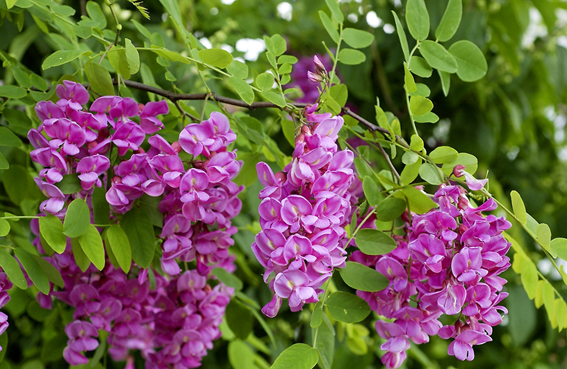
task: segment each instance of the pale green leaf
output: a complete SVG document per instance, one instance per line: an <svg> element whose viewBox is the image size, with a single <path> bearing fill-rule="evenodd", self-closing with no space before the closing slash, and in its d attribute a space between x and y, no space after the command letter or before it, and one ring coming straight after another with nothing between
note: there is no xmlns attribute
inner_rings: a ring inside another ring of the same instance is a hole
<svg viewBox="0 0 567 369"><path fill-rule="evenodd" d="M371 292L376 292L388 287L389 281L386 277L374 269L368 267L356 262L347 261L344 268L339 269L343 281L350 287L357 290Z"/></svg>
<svg viewBox="0 0 567 369"><path fill-rule="evenodd" d="M435 36L437 40L443 42L447 41L453 37L457 30L461 21L462 13L462 0L449 0L448 4L440 23L437 28L435 32Z"/></svg>
<svg viewBox="0 0 567 369"><path fill-rule="evenodd" d="M513 190L510 195L511 197L511 201L513 210L516 217L521 224L526 225L527 223L527 215L524 203L520 195L517 191Z"/></svg>
<svg viewBox="0 0 567 369"><path fill-rule="evenodd" d="M381 255L386 254L390 252L395 249L397 245L394 239L385 233L375 229L362 229L357 232L355 239L356 244L360 250L364 253L368 255Z"/></svg>
<svg viewBox="0 0 567 369"><path fill-rule="evenodd" d="M98 270L102 270L105 265L105 253L103 243L100 234L94 225L89 224L86 231L81 235L78 238L79 243L83 251L88 258L94 265Z"/></svg>
<svg viewBox="0 0 567 369"><path fill-rule="evenodd" d="M326 13L320 10L319 15L325 29L331 38L335 43L339 43L340 37L336 26Z"/></svg>
<svg viewBox="0 0 567 369"><path fill-rule="evenodd" d="M374 35L371 33L366 31L353 28L345 28L342 35L345 42L350 46L354 48L360 49L361 48L365 48L371 45L374 40Z"/></svg>
<svg viewBox="0 0 567 369"><path fill-rule="evenodd" d="M271 369L311 369L318 363L318 356L316 350L310 346L302 343L297 343L285 349L278 357L270 368Z"/></svg>
<svg viewBox="0 0 567 369"><path fill-rule="evenodd" d="M122 270L127 274L130 270L132 259L132 255L130 243L128 237L122 228L118 225L113 225L106 230L106 237L108 240L109 245L115 257L118 264Z"/></svg>
<svg viewBox="0 0 567 369"><path fill-rule="evenodd" d="M364 53L358 50L352 49L341 49L338 58L341 63L348 65L357 65L363 63L366 59L366 57Z"/></svg>
<svg viewBox="0 0 567 369"><path fill-rule="evenodd" d="M456 41L449 49L449 52L455 59L458 65L457 74L460 79L466 82L472 82L480 79L486 75L488 67L487 62L481 50L473 43L467 40Z"/></svg>
<svg viewBox="0 0 567 369"><path fill-rule="evenodd" d="M419 48L420 52L427 62L431 67L448 73L453 73L457 72L458 66L457 62L453 56L443 46L439 44L429 40L424 40L421 44Z"/></svg>
<svg viewBox="0 0 567 369"><path fill-rule="evenodd" d="M56 252L60 254L64 252L66 248L67 242L67 238L63 232L63 225L60 219L52 215L47 216L39 218L39 227L41 235L52 249Z"/></svg>
<svg viewBox="0 0 567 369"><path fill-rule="evenodd" d="M370 313L370 308L365 300L355 295L344 292L338 291L331 294L327 300L326 304L330 314L336 320L347 323L355 323L364 320Z"/></svg>
<svg viewBox="0 0 567 369"><path fill-rule="evenodd" d="M427 98L420 96L414 95L416 96L411 96L410 101L410 109L413 115L416 116L423 115L430 112L433 108L433 104L432 101Z"/></svg>
<svg viewBox="0 0 567 369"><path fill-rule="evenodd" d="M406 21L409 30L414 39L421 41L425 40L429 33L430 23L429 16L424 0L408 0L406 7Z"/></svg>
<svg viewBox="0 0 567 369"><path fill-rule="evenodd" d="M225 68L230 65L233 59L231 54L225 50L221 49L206 49L198 51L199 58L204 62L215 67L221 68Z"/></svg>
<svg viewBox="0 0 567 369"><path fill-rule="evenodd" d="M392 13L394 17L396 27L396 31L398 35L400 43L404 56L405 62L409 61L409 49L406 35L402 25L397 15L393 10Z"/></svg>
<svg viewBox="0 0 567 369"><path fill-rule="evenodd" d="M108 95L114 95L114 89L111 76L109 72L102 66L96 63L91 60L85 64L84 69L86 75L90 85L90 88L96 93L103 96Z"/></svg>
<svg viewBox="0 0 567 369"><path fill-rule="evenodd" d="M135 74L139 71L140 67L140 60L138 51L131 41L127 38L125 40L125 49L129 70L130 74Z"/></svg>
<svg viewBox="0 0 567 369"><path fill-rule="evenodd" d="M46 58L42 64L42 69L45 70L57 66L65 64L77 58L82 55L87 53L89 51L79 50L58 50L53 53Z"/></svg>

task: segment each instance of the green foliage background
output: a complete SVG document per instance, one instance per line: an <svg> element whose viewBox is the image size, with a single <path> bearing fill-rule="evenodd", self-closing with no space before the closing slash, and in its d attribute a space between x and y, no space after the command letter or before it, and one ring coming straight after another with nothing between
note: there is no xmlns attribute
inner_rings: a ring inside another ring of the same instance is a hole
<svg viewBox="0 0 567 369"><path fill-rule="evenodd" d="M440 122L418 126L428 151L444 144L474 155L479 159L478 179L488 174L491 192L506 205L509 193L513 188L522 195L529 213L536 219L549 225L554 237L567 237L567 150L565 130L567 87L567 49L563 45L567 45L567 2L556 0L464 0L462 23L448 45L462 39L473 41L483 52L488 62L488 75L471 84L452 76L450 93L445 98L438 75L416 81L427 84ZM64 65L41 69L46 57L57 50L81 50L103 55L106 45L99 40L115 41L114 20L106 5L100 1L100 12L83 19L84 28L71 25L86 15L87 2L68 0L0 0L0 79L4 85L21 85L25 90L0 89L0 141L17 140L0 148L0 210L20 215L35 215L41 196L31 178L36 168L30 163L26 132L39 121L32 111L35 102L53 96L51 86L65 76L87 83L83 71L89 55L83 55ZM278 0L237 0L229 5L216 0L181 0L177 2L181 23L198 39L207 38L213 47L232 46L234 58L245 56L235 48L239 39L257 39L278 33L286 39L289 53L298 57L326 53L321 41L330 47L334 44L323 28L317 12L328 11L324 0L291 0L292 20L285 20L277 12ZM436 338L429 344L411 348L405 367L512 368L567 368L567 345L565 333L552 329L543 307L537 310L524 291L519 276L511 270L507 272L509 297L504 301L510 312L504 324L494 329L493 342L475 348L476 360L463 363L447 355L447 342ZM355 66L339 65L338 73L349 92L349 102L364 117L374 122L376 97L384 108L400 117L403 136L408 138L412 131L405 102L403 58L391 11L403 18L405 2L381 0L341 1L346 26L366 30L375 35L375 43L363 50L367 61ZM241 231L235 236L238 270L236 274L244 283L243 295L260 307L270 299L269 291L258 276L262 272L249 247L258 228L257 197L261 185L255 179L254 162L267 159L276 167L283 167L283 154L292 155L280 125L288 116L276 109L238 110L233 110L245 126L236 128L241 137L236 145L246 153L246 165L239 181L249 186L242 196L244 208L236 222ZM277 319L266 320L276 339L273 346L265 330L246 306L232 305L243 331L227 332L204 361L203 368L263 368L294 342L310 342L310 309L296 315L284 310ZM34 302L33 293L15 288L7 311L10 317L9 344L0 368L64 368L61 352L67 340L61 329L72 313L61 306L47 313ZM141 69L129 79L177 92L201 94L210 90L219 95L240 98L221 76L206 69L199 74L197 65L174 62L149 51L140 51ZM186 51L186 41L163 6L173 1L144 1L150 17L149 21L128 1L117 1L113 6L121 23L120 44L127 38L136 46L159 45L176 52ZM379 368L380 341L369 318L364 324L350 325L338 323L335 338L327 331L327 347L336 346L332 368ZM22 222L10 222L13 236L0 242L12 242L26 249L30 240L29 226ZM536 262L545 258L530 238L515 227L511 233L526 246L529 257ZM428 0L432 34L445 11L447 0ZM195 116L219 109L213 102L180 102L184 110ZM247 62L251 78L271 68L263 52L256 61ZM173 137L183 118L173 107L164 135ZM121 86L120 93L144 101L157 98L152 94ZM371 28L365 19L373 11L383 22L378 28ZM550 272L548 276L565 299L567 287ZM114 69L106 57L100 65L113 74ZM145 37L133 21L145 25L150 37ZM535 25L543 32L531 38ZM539 264L542 274L548 270L544 261ZM337 278L338 289L349 289ZM393 163L401 169L400 154ZM18 136L13 138L4 127L8 127ZM121 367L107 362L108 367Z"/></svg>

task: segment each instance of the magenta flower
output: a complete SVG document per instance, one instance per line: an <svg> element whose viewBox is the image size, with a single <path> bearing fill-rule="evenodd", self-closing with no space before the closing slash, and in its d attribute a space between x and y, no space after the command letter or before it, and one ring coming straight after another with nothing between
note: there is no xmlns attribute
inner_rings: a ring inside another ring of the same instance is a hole
<svg viewBox="0 0 567 369"><path fill-rule="evenodd" d="M82 105L85 105L89 100L89 95L87 91L81 84L68 80L64 80L62 85L57 85L56 90L57 95L60 99L57 103L57 105L64 109L67 107L70 109L77 111L82 110Z"/></svg>
<svg viewBox="0 0 567 369"><path fill-rule="evenodd" d="M100 155L94 155L92 156L87 156L80 160L77 166L76 171L80 173L79 178L81 181L81 185L84 190L89 190L96 184L97 188L102 186L99 176L106 172L110 167L110 161L107 157Z"/></svg>
<svg viewBox="0 0 567 369"><path fill-rule="evenodd" d="M305 227L306 231L310 233L311 226L313 226L317 220L317 216L311 215L312 207L308 200L301 196L297 195L290 195L282 201L281 217L284 222L289 225L292 233L294 233L298 231L300 227Z"/></svg>
<svg viewBox="0 0 567 369"><path fill-rule="evenodd" d="M317 291L308 285L309 281L307 274L299 270L286 270L276 276L274 284L274 290L277 295L282 298L288 298L289 300L290 308L293 312L301 310L301 309L305 303L318 302L318 295Z"/></svg>
<svg viewBox="0 0 567 369"><path fill-rule="evenodd" d="M459 334L452 343L448 346L448 354L454 356L462 361L466 360L471 361L474 359L474 351L472 346L482 344L493 340L487 335L476 331L470 330L466 330Z"/></svg>
<svg viewBox="0 0 567 369"><path fill-rule="evenodd" d="M169 112L169 108L165 99L157 102L148 102L144 107L140 114L140 125L146 134L152 134L158 131L164 127L163 123L158 119L157 120L157 115L166 114Z"/></svg>

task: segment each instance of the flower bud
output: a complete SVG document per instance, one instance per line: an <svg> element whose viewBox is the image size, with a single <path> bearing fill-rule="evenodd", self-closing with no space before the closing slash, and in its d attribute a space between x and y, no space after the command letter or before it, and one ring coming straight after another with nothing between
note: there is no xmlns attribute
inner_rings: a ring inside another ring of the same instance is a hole
<svg viewBox="0 0 567 369"><path fill-rule="evenodd" d="M321 75L313 73L310 71L307 72L307 77L310 82L315 83L319 83L323 82L323 79Z"/></svg>
<svg viewBox="0 0 567 369"><path fill-rule="evenodd" d="M178 153L180 153L182 150L182 148L178 141L176 141L171 144L171 145L174 151Z"/></svg>
<svg viewBox="0 0 567 369"><path fill-rule="evenodd" d="M460 164L458 165L456 165L453 169L453 174L455 177L459 177L463 176L463 172L462 172L465 168L465 166Z"/></svg>
<svg viewBox="0 0 567 369"><path fill-rule="evenodd" d="M319 58L315 55L313 58L313 62L318 72L322 73L326 73L326 69L325 67Z"/></svg>

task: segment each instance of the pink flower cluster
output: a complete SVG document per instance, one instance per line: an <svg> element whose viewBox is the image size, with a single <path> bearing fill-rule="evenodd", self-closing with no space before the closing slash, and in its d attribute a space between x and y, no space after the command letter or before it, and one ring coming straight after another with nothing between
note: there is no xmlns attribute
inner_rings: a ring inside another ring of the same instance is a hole
<svg viewBox="0 0 567 369"><path fill-rule="evenodd" d="M320 288L332 274L333 268L345 266L345 224L350 220L351 208L351 196L349 189L354 180L352 168L353 154L350 150L338 150L336 143L338 133L343 124L343 119L326 114L315 114L316 105L306 109L307 122L296 139L296 145L292 161L281 172L274 174L266 163L258 163L257 168L260 181L265 187L260 193L261 202L259 206L260 222L263 230L256 236L252 249L260 264L267 269L263 277L274 293L273 299L262 310L267 316L274 317L281 307L282 299L287 298L292 311L301 310L304 304L318 301L318 295L322 292Z"/></svg>
<svg viewBox="0 0 567 369"><path fill-rule="evenodd" d="M206 283L212 267L221 267L232 273L235 268L228 248L235 243L231 237L236 231L230 220L240 212L241 202L236 196L244 189L233 182L243 163L236 160L236 151L227 151L227 147L236 139L227 118L219 113L212 113L210 119L198 124L190 124L181 131L178 142L171 143L156 133L165 126L156 117L169 111L165 101L138 105L133 99L106 95L95 100L87 112L84 108L90 97L82 85L66 80L63 85L57 86L58 103L47 101L38 103L36 111L42 123L37 130L31 129L28 136L33 146L32 159L45 167L35 181L48 199L40 205L41 215L54 214L62 220L65 216L65 205L74 198L84 198L90 208L94 186L107 187L106 198L111 208L110 221L117 222L117 215L127 213L144 194L161 198L158 208L165 218L160 236L162 240L161 269L169 278L155 275L156 289L150 289L147 275L155 272L134 267L128 276L108 263L106 268L99 272L91 265L84 274L75 263L69 238L66 252L45 258L58 269L65 281L65 288L51 291L49 296L39 293L37 299L44 308L51 308L53 296L75 308L74 319L65 329L69 340L63 356L70 364L77 365L88 361L83 352L96 349L99 329L108 331L111 356L117 360L127 359L129 350L138 349L146 359L148 368L183 368L199 366L201 359L212 346L212 341L220 336L218 327L233 291L220 284L212 288ZM66 175L77 176L82 188L74 194L63 194L58 185ZM177 261L195 262L196 270L182 272ZM183 149L192 156L184 162L179 154ZM38 236L34 243L43 255L44 249ZM32 221L34 234L39 235L38 221Z"/></svg>
<svg viewBox="0 0 567 369"><path fill-rule="evenodd" d="M221 283L212 288L207 282L207 277L199 274L197 270L187 271L175 278L169 279L155 274L156 287L152 289L146 271L137 269L138 276L130 277L115 269L109 261L106 268L99 272L92 265L84 274L74 262L70 245L63 254L55 254L47 259L61 271L65 284L65 289L50 294L74 308L73 321L66 326L65 331L69 339L63 354L66 361L72 365L87 364L88 360L83 352L95 350L99 344L98 338L100 329L108 332L108 351L115 362L132 359L129 350L139 350L146 361L146 369L192 368L200 366L201 359L213 345L212 341L220 337L219 326L233 291ZM40 294L38 300L43 308L51 308L52 300L47 296Z"/></svg>
<svg viewBox="0 0 567 369"><path fill-rule="evenodd" d="M10 300L10 296L8 292L13 286L11 282L0 267L0 308L4 307ZM9 325L8 320L8 316L4 313L0 311L0 336L5 332ZM3 349L0 345L0 351Z"/></svg>
<svg viewBox="0 0 567 369"><path fill-rule="evenodd" d="M398 247L389 254L380 256L368 256L357 250L352 256L352 260L374 268L388 278L391 284L385 289L375 293L357 291L358 295L367 301L373 310L394 322L379 320L376 324L377 333L387 341L380 348L388 352L381 359L387 368L398 368L406 357L406 351L410 346L409 339L417 344L428 342L429 337L436 334L445 339L454 338L447 352L461 360L472 360L474 356L473 346L491 341L492 327L503 321L499 311L508 312L499 304L508 294L502 291L506 280L498 276L510 266L509 259L506 255L510 245L501 233L512 226L509 222L493 215L483 216L481 212L496 210L496 204L491 198L479 207L472 207L462 186L442 186L434 194L439 207L422 215L414 215L409 228L408 239L397 237ZM458 317L453 325L443 326L439 319L444 314ZM417 305L410 304L410 300L416 301Z"/></svg>

